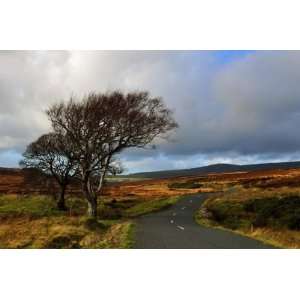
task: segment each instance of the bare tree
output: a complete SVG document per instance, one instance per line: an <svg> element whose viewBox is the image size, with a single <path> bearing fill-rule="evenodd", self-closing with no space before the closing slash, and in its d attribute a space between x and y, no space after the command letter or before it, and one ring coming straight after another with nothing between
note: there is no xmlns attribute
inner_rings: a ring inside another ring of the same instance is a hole
<svg viewBox="0 0 300 300"><path fill-rule="evenodd" d="M75 162L72 158L72 154L68 150L67 143L61 135L54 133L49 133L42 136L28 146L26 150L23 154L24 158L20 163L20 166L24 168L33 168L41 171L47 175L51 175L56 181L60 187L60 191L57 203L58 210L66 210L65 199L65 194L67 186L70 182L70 178L76 176L76 166Z"/></svg>
<svg viewBox="0 0 300 300"><path fill-rule="evenodd" d="M125 94L117 91L105 94L97 93L91 93L78 102L72 98L66 103L60 103L52 106L48 109L47 114L50 120L55 133L65 137L68 141L69 145L72 149L73 158L76 162L80 170L82 187L82 191L88 202L88 214L91 216L97 216L97 200L98 196L101 192L105 176L114 164L114 157L126 148L137 147L144 147L153 141L156 137L167 138L166 134L171 130L177 127L177 124L172 117L172 113L164 104L161 98L151 97L148 92L136 92ZM93 180L97 177L97 181Z"/></svg>

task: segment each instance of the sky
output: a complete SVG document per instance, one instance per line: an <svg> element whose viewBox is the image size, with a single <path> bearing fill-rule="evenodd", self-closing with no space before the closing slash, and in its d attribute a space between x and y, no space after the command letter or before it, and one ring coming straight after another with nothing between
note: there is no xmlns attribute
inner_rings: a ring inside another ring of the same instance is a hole
<svg viewBox="0 0 300 300"><path fill-rule="evenodd" d="M156 149L131 149L122 153L121 159L127 173L168 169L189 168L218 163L234 163L241 164L300 160L300 140L299 136L300 120L300 51L0 51L0 167L17 167L23 152L28 144L50 130L50 125L44 112L50 105L59 101L66 101L72 94L80 97L90 92L104 92L116 89L124 91L148 90L152 96L161 96L168 107L172 109L179 126L168 141L155 140Z"/></svg>

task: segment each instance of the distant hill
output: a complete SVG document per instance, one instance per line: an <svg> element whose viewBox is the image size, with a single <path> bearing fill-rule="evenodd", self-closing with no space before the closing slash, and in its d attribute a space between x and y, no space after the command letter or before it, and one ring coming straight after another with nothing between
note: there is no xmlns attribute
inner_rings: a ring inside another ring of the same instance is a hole
<svg viewBox="0 0 300 300"><path fill-rule="evenodd" d="M141 178L150 179L159 179L176 177L193 176L198 176L216 173L246 172L251 171L259 171L277 169L289 169L300 168L300 160L295 162L266 163L260 164L239 165L233 164L215 164L202 167L193 168L189 169L167 170L159 171L136 173L126 175L122 175L116 176L114 181L118 181L117 178L121 182L128 179L143 179ZM1 191L1 187L4 183L4 176L10 176L23 177L22 182L26 178L34 184L35 178L34 180L35 175L42 175L36 170L32 169L24 170L17 168L6 168L0 167L0 193Z"/></svg>
<svg viewBox="0 0 300 300"><path fill-rule="evenodd" d="M265 170L278 169L285 169L300 168L300 161L295 162L286 162L274 163L254 164L246 165L224 164L215 164L207 166L195 168L188 169L170 170L159 171L138 173L127 175L127 177L136 178L164 178L190 176L206 175L210 173L216 173L237 172L241 172Z"/></svg>
<svg viewBox="0 0 300 300"><path fill-rule="evenodd" d="M1 175L3 173L9 173L20 172L21 169L17 168L10 168L0 167L0 171Z"/></svg>

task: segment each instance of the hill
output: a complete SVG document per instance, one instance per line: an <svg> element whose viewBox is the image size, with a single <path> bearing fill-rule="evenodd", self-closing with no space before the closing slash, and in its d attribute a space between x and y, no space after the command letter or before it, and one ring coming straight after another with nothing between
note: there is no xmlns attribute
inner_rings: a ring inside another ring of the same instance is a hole
<svg viewBox="0 0 300 300"><path fill-rule="evenodd" d="M224 164L215 164L202 167L188 169L170 170L159 171L138 173L127 175L127 177L134 178L158 178L156 179L165 178L177 177L188 176L194 176L205 175L213 173L222 173L239 172L258 171L262 170L283 169L289 169L300 168L300 162L298 161L296 162L285 162L275 163L253 164L246 165Z"/></svg>

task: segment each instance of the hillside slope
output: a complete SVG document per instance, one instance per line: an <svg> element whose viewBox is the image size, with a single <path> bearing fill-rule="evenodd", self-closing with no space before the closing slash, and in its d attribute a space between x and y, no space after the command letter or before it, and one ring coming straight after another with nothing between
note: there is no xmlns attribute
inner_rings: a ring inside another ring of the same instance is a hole
<svg viewBox="0 0 300 300"><path fill-rule="evenodd" d="M158 171L150 172L136 173L128 175L128 177L143 178L165 178L185 176L191 176L206 175L210 173L215 173L238 172L244 172L260 170L283 169L300 168L300 162L298 161L296 162L285 162L275 163L255 164L245 165L223 164L216 164L202 167L187 169Z"/></svg>

